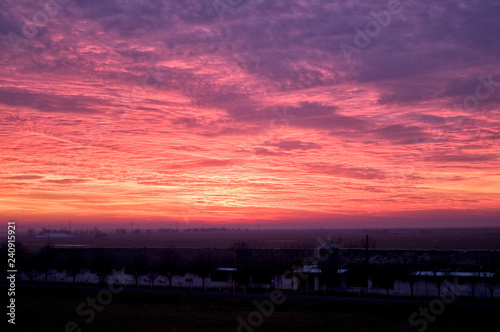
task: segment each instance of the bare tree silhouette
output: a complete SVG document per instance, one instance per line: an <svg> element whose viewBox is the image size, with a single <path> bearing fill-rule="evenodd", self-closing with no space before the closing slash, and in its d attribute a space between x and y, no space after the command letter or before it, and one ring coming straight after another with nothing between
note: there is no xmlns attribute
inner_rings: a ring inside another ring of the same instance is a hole
<svg viewBox="0 0 500 332"><path fill-rule="evenodd" d="M174 275L182 273L181 263L178 252L176 248L167 248L162 251L159 264L159 270L162 275L166 277L169 281L169 287L172 287L172 280Z"/></svg>
<svg viewBox="0 0 500 332"><path fill-rule="evenodd" d="M76 276L82 271L83 265L83 258L81 252L77 250L72 250L67 253L65 265L67 270L69 274L73 279L73 284L76 284Z"/></svg>
<svg viewBox="0 0 500 332"><path fill-rule="evenodd" d="M490 293L490 297L493 298L495 290L497 286L500 282L500 263L498 260L497 256L492 255L488 253L483 253L479 258L480 269L483 273L483 278L484 284Z"/></svg>
<svg viewBox="0 0 500 332"><path fill-rule="evenodd" d="M96 273L99 280L99 285L105 285L107 276L110 274L113 268L113 260L108 251L103 248L98 248L96 254L94 257L92 265Z"/></svg>
<svg viewBox="0 0 500 332"><path fill-rule="evenodd" d="M129 259L129 269L128 273L132 276L135 282L136 287L139 287L139 277L147 272L147 257L145 253L140 249L133 249L133 250Z"/></svg>
<svg viewBox="0 0 500 332"><path fill-rule="evenodd" d="M193 262L194 264L193 269L193 273L202 278L202 285L204 290L206 290L206 280L210 275L211 271L215 268L216 258L214 253L210 250L205 249L203 250L199 250Z"/></svg>
<svg viewBox="0 0 500 332"><path fill-rule="evenodd" d="M399 274L401 281L409 283L410 289L410 296L413 297L414 295L414 285L420 277L415 274L419 269L419 262L418 255L413 252L407 252L401 256L400 261L402 265Z"/></svg>
<svg viewBox="0 0 500 332"><path fill-rule="evenodd" d="M438 251L434 251L430 253L430 258L429 263L431 268L432 276L430 282L436 286L437 290L437 296L440 297L441 295L441 288L445 280L449 279L451 272L450 265L450 261L448 257L442 252Z"/></svg>

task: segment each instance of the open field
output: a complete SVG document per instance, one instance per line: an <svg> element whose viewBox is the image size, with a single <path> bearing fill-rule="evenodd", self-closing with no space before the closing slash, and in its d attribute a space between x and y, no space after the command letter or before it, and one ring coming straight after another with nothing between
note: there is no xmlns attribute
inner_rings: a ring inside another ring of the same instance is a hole
<svg viewBox="0 0 500 332"><path fill-rule="evenodd" d="M199 293L195 294L186 293L174 294L157 291L126 289L122 292L114 295L109 304L105 305L100 312L96 312L94 319L88 323L83 322L88 316L79 316L75 309L89 298L95 298L99 288L78 289L51 288L20 288L17 298L17 321L24 331L38 330L53 331L63 331L67 322L74 321L84 331L236 331L238 326L237 317L247 318L250 313L257 310L253 303L255 300L260 303L268 298L266 294L257 295L245 294L226 296ZM282 304L276 305L273 313L264 319L263 323L256 331L416 331L417 329L408 323L409 316L420 307L427 307L429 302L425 301L420 303L388 302L345 302L308 297L290 297ZM447 304L444 312L428 325L427 331L498 331L497 314L500 307L492 305L465 305L458 303Z"/></svg>
<svg viewBox="0 0 500 332"><path fill-rule="evenodd" d="M370 248L387 249L479 249L500 250L500 228L472 228L470 229L327 229L303 230L245 230L205 231L199 230L158 232L158 230L142 231L138 234L118 234L109 230L105 238L97 238L91 234L75 235L71 238L59 238L45 239L18 233L18 240L31 249L38 249L48 244L57 245L106 247L162 247L166 246L185 247L211 247L228 248L233 246L235 242L245 241L255 248L276 248L318 246L317 237L325 240L331 235L331 240L336 241L341 238L340 247L349 248L364 247L365 236L370 235Z"/></svg>

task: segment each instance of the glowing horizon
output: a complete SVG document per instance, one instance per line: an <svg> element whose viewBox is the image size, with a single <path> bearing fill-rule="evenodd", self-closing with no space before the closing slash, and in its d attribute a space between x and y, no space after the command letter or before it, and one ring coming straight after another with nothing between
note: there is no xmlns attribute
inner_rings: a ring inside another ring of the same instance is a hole
<svg viewBox="0 0 500 332"><path fill-rule="evenodd" d="M2 39L0 94L0 144L2 164L0 171L0 209L2 217L34 223L50 219L66 224L67 219L118 222L129 219L149 221L207 221L222 225L236 222L288 226L358 224L374 225L376 219L405 220L405 225L500 226L500 118L500 69L498 64L500 12L497 5L444 2L427 6L417 1L405 1L393 8L388 22L379 21L380 32L368 31L369 43L362 48L355 29L377 21L371 12L390 11L386 2L350 1L343 5L326 2L272 2L248 0L222 13L213 7L213 1L157 2L110 1L104 2L61 1L58 9L45 7L47 22L25 23L23 17L34 20L43 9L25 1L0 5ZM345 44L353 48L346 53Z"/></svg>

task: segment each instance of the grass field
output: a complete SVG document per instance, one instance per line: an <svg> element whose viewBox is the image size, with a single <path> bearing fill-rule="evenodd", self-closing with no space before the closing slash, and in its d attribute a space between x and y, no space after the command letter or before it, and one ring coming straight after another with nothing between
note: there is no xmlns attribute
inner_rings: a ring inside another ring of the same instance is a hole
<svg viewBox="0 0 500 332"><path fill-rule="evenodd" d="M97 296L99 289L89 289L31 288L20 290L16 299L17 305L17 327L22 327L21 331L64 331L67 322L74 321L84 331L236 331L238 326L237 317L247 318L250 313L256 310L253 301L263 302L267 297L258 296L255 300L250 294L243 297L211 296L188 294L130 293L128 289L113 296L112 300L100 312L96 312L95 318L88 324L83 321L90 316L80 316L75 312L79 304ZM409 316L421 306L428 306L421 304L409 304L341 303L319 299L288 299L282 304L276 306L274 312L254 331L417 331L408 322ZM443 313L428 325L427 331L498 331L498 317L499 307L466 307L447 305Z"/></svg>

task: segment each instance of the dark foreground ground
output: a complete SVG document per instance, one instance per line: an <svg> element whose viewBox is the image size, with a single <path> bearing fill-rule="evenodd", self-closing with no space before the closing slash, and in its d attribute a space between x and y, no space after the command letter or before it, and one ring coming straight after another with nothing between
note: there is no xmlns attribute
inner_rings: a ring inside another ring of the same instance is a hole
<svg viewBox="0 0 500 332"><path fill-rule="evenodd" d="M237 316L247 320L250 314L257 309L253 302L261 303L269 298L269 294L229 294L193 292L167 292L144 289L127 289L114 295L108 300L101 291L101 300L110 302L102 307L98 305L100 312L92 310L87 304L88 299L97 298L101 288L26 287L21 286L16 295L17 310L16 321L16 328L7 330L28 331L65 331L66 322L74 321L82 331L236 331L238 326ZM409 324L409 316L420 308L428 308L430 300L413 301L403 300L348 299L342 300L300 295L287 295L285 302L275 306L274 312L268 317L263 317L263 324L253 331L415 331L423 327L422 323L415 327ZM424 331L498 331L499 323L500 304L467 304L458 301L445 305L443 314L431 315L432 320ZM82 317L75 312L81 303L85 303L80 310L87 312ZM90 311L95 312L95 317L88 323L83 321L90 318ZM416 320L423 319L420 315Z"/></svg>

